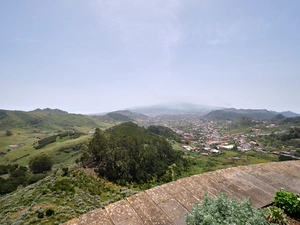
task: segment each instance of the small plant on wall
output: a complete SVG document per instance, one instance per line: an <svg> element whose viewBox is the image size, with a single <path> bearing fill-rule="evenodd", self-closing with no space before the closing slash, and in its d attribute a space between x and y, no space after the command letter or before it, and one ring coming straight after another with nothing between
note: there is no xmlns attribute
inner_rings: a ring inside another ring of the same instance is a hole
<svg viewBox="0 0 300 225"><path fill-rule="evenodd" d="M266 220L262 211L254 208L251 205L250 199L248 198L240 202L234 199L230 199L224 194L219 194L215 200L206 194L202 204L196 204L191 214L187 214L186 219L186 224L189 225L227 225L238 224L261 225L265 225L269 224Z"/></svg>

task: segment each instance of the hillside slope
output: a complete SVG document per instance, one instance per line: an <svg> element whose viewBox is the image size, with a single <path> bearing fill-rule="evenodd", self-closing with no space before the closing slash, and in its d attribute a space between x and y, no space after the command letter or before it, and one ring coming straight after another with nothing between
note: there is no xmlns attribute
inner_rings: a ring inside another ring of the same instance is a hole
<svg viewBox="0 0 300 225"><path fill-rule="evenodd" d="M0 110L0 131L9 129L18 128L35 129L58 130L77 130L82 131L81 127L91 128L102 127L107 127L111 125L106 124L96 118L84 115L78 114L70 114L64 111L56 109L54 111L48 108L43 110L38 109L33 111L28 112L20 111Z"/></svg>

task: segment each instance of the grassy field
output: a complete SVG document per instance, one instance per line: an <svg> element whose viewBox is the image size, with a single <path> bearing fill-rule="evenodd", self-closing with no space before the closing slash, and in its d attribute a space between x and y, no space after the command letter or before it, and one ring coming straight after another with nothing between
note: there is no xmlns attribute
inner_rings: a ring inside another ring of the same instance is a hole
<svg viewBox="0 0 300 225"><path fill-rule="evenodd" d="M4 126L1 127L0 132L0 152L7 153L3 156L0 156L0 164L16 163L20 165L27 165L30 159L35 156L42 153L46 153L54 158L55 163L74 162L78 153L79 152L73 152L59 151L60 149L71 147L78 144L86 142L92 136L87 133L95 131L93 130L98 127L102 129L107 129L115 124L101 121L96 118L80 115L59 116L50 114L49 116L44 118L44 122L35 126L22 123L11 122L13 127L9 127L9 131L14 135L6 136L6 130ZM77 139L71 139L65 138L58 140L54 143L46 146L38 150L34 149L34 144L41 139L49 136L56 135L61 132L69 130L78 131L87 134ZM17 120L21 121L25 120L22 113ZM35 116L39 117L39 113L35 113ZM53 122L56 118L58 121ZM13 113L13 118L16 117ZM47 122L49 119L49 125Z"/></svg>
<svg viewBox="0 0 300 225"><path fill-rule="evenodd" d="M34 138L20 139L16 138L12 139L8 138L8 140L2 141L1 140L1 144L8 145L14 143L18 144L21 147L13 148L9 148L12 150L0 158L0 164L6 164L10 163L13 164L17 163L17 164L25 166L29 163L30 159L40 154L45 153L52 157L55 163L68 163L72 162L73 163L78 156L79 152L75 151L59 151L62 149L68 149L68 148L72 149L73 146L87 142L91 137L91 135L85 135L76 139L72 139L64 138L60 140L50 144L40 149L35 149L33 143L39 139Z"/></svg>

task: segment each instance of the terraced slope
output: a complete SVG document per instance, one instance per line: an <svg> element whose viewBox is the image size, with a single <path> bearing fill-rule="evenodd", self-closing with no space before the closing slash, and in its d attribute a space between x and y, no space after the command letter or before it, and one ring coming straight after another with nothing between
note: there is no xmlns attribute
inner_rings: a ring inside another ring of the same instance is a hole
<svg viewBox="0 0 300 225"><path fill-rule="evenodd" d="M65 225L127 225L132 224L134 225L147 224L151 225L156 224L174 224L178 225L185 224L185 214L191 211L195 202L202 202L205 193L215 196L223 191L229 196L240 200L250 196L252 201L253 206L258 208L266 205L272 202L276 190L283 189L296 193L300 193L300 160L298 161L290 161L270 163L239 167L230 168L202 174L196 175L156 187L109 205L102 209L97 209L65 223Z"/></svg>

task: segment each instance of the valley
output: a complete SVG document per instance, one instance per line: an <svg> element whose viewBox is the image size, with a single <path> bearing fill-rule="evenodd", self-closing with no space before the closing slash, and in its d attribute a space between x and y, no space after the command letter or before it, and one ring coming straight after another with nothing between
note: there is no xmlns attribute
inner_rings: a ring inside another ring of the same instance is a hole
<svg viewBox="0 0 300 225"><path fill-rule="evenodd" d="M173 107L169 110L159 108L122 110L100 115L88 115L72 114L56 109L39 109L29 112L0 110L0 165L7 166L8 170L0 168L2 182L0 201L0 224L59 224L97 208L104 207L111 203L158 185L193 175L236 166L299 159L300 153L299 119L298 114L289 113L284 115L279 113L262 110L257 111L225 109L223 114L222 109L207 109L194 106L192 110ZM35 173L30 166L32 160L44 154L51 158L51 170Z"/></svg>

